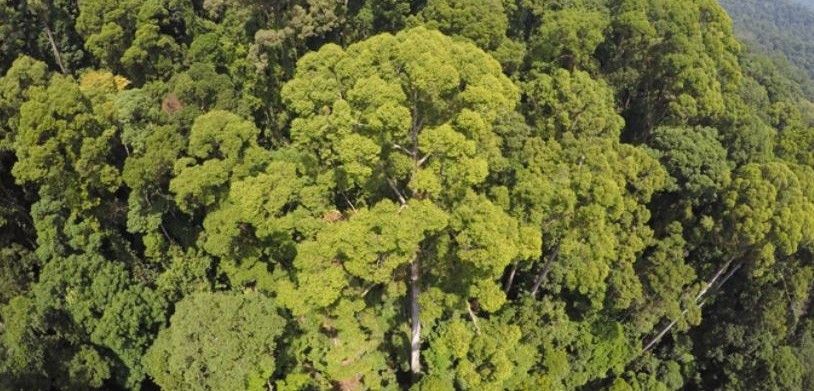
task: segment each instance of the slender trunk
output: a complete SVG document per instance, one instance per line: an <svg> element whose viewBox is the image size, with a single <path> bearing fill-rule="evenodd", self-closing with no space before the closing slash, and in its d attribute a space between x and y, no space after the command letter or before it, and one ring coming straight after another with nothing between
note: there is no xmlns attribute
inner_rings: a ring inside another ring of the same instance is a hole
<svg viewBox="0 0 814 391"><path fill-rule="evenodd" d="M705 286L696 298L695 301L701 308L705 303L705 301L700 301L710 290L710 288L714 285L716 280L721 277L734 260L736 257L732 257L725 265L721 267L715 275ZM688 311L688 309L684 309L681 314L681 316L672 321L666 326L643 348L642 353L647 352L657 344L661 339L665 335L677 324L678 320L684 317ZM743 265L743 263L739 263L729 271L721 282L716 286L716 290L721 288Z"/></svg>
<svg viewBox="0 0 814 391"><path fill-rule="evenodd" d="M519 262L515 262L513 265L507 280L504 286L504 290L506 295L508 295L512 287L513 283L517 270L519 266Z"/></svg>
<svg viewBox="0 0 814 391"><path fill-rule="evenodd" d="M45 23L45 31L51 47L54 56L58 66L63 74L67 74L67 71L62 60L62 58L57 46L50 28Z"/></svg>
<svg viewBox="0 0 814 391"><path fill-rule="evenodd" d="M420 247L410 266L410 284L411 326L410 369L415 381L421 372L421 364L420 360L421 352L421 334L420 311L419 296L420 298L420 279L421 275L420 264L420 258L422 254ZM412 117L411 132L413 166L413 175L420 169L418 135L423 125L423 120L420 114L418 105L419 103L417 90L413 90L411 94L412 96L413 106L411 110ZM394 190L399 196L403 208L407 206L404 196L397 190L399 189L392 183ZM415 199L423 199L423 194L412 194Z"/></svg>
<svg viewBox="0 0 814 391"><path fill-rule="evenodd" d="M163 234L167 240L174 243L174 242L166 229L163 223L164 222L160 223L160 227Z"/></svg>
<svg viewBox="0 0 814 391"><path fill-rule="evenodd" d="M535 278L535 280L530 294L534 299L536 296L542 283L550 270L552 263L553 263L550 257L546 262L539 274Z"/></svg>
<svg viewBox="0 0 814 391"><path fill-rule="evenodd" d="M421 371L420 355L421 345L420 332L421 334L420 311L419 301L420 289L420 271L419 258L417 255L410 266L410 294L411 316L411 338L410 367L413 375L418 375Z"/></svg>
<svg viewBox="0 0 814 391"><path fill-rule="evenodd" d="M659 342L664 335L675 326L679 319L684 317L688 311L688 309L684 309L680 317L675 319L670 323L645 346L642 351L643 353L648 351Z"/></svg>
<svg viewBox="0 0 814 391"><path fill-rule="evenodd" d="M720 276L727 270L734 260L735 260L736 256L733 256L721 267L713 277L704 287L699 293L696 297L695 301L698 302L709 290L715 283Z"/></svg>
<svg viewBox="0 0 814 391"><path fill-rule="evenodd" d="M543 267L536 277L530 294L533 298L536 297L540 287L551 268L558 254L559 250L559 245L554 250L546 259L545 263Z"/></svg>
<svg viewBox="0 0 814 391"><path fill-rule="evenodd" d="M479 326L478 318L472 309L472 308L470 303L468 299L466 302L467 306L467 310L476 330L476 334L480 336L482 332Z"/></svg>

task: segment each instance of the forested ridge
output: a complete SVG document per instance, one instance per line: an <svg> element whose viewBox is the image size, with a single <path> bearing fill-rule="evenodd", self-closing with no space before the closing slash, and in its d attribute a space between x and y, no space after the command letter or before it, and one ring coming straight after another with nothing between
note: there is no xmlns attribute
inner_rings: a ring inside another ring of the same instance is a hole
<svg viewBox="0 0 814 391"><path fill-rule="evenodd" d="M814 0L795 0L796 3L809 7L813 9L814 9Z"/></svg>
<svg viewBox="0 0 814 391"><path fill-rule="evenodd" d="M731 18L715 0L122 0L6 0L0 8L0 390L369 390L814 390L814 106L800 81L772 60L750 53L734 36Z"/></svg>
<svg viewBox="0 0 814 391"><path fill-rule="evenodd" d="M814 0L719 0L733 18L736 34L752 48L774 60L787 76L802 86L810 100L814 95L814 48Z"/></svg>

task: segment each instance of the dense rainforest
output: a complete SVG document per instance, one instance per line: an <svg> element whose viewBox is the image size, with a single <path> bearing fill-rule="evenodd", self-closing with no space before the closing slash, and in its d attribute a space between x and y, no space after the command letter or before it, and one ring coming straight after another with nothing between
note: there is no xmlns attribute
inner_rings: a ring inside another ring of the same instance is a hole
<svg viewBox="0 0 814 391"><path fill-rule="evenodd" d="M616 390L813 390L814 381L814 106L801 83L774 61L752 53L735 38L730 16L713 0L3 0L0 11L0 390Z"/></svg>
<svg viewBox="0 0 814 391"><path fill-rule="evenodd" d="M814 17L814 0L719 0L722 5L732 17L736 35L753 50L768 56L764 59L773 60L786 76L802 86L809 100L814 99L814 84L811 80L814 76Z"/></svg>

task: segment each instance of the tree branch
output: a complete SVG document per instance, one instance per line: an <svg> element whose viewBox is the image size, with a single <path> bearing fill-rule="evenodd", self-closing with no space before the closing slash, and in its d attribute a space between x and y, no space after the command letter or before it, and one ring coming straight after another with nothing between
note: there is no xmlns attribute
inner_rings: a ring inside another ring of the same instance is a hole
<svg viewBox="0 0 814 391"><path fill-rule="evenodd" d="M417 161L416 165L418 166L416 167L420 167L431 157L431 153L429 153Z"/></svg>
<svg viewBox="0 0 814 391"><path fill-rule="evenodd" d="M519 262L515 262L512 267L507 280L504 286L504 291L506 295L508 295L510 290L511 290L515 276L519 266Z"/></svg>
<svg viewBox="0 0 814 391"><path fill-rule="evenodd" d="M677 324L678 320L685 316L689 309L684 309L679 317L673 320L656 335L643 349L641 353L645 353L655 346L661 339L665 335ZM736 257L732 257L716 274L708 283L701 293L696 297L695 301L701 308L707 302L704 300L699 303L699 301L710 289L710 288L715 282L729 266ZM715 286L715 290L719 290L743 265L743 263L739 263L729 271L721 282Z"/></svg>
<svg viewBox="0 0 814 391"><path fill-rule="evenodd" d="M471 304L468 299L466 302L467 304L467 308L469 315L469 316L473 323L475 327L477 335L481 335L482 333L478 322L477 317L474 313L471 307Z"/></svg>
<svg viewBox="0 0 814 391"><path fill-rule="evenodd" d="M344 191L341 191L342 196L354 212L358 212L357 211L354 205L349 199Z"/></svg>
<svg viewBox="0 0 814 391"><path fill-rule="evenodd" d="M411 331L410 354L410 368L413 375L416 376L421 373L420 353L421 349L421 338L420 307L419 303L420 289L420 275L419 256L417 253L410 265L410 303Z"/></svg>
<svg viewBox="0 0 814 391"><path fill-rule="evenodd" d="M727 270L734 260L735 260L736 256L733 256L720 268L714 276L704 287L699 293L694 300L697 302L704 296L715 283L718 278Z"/></svg>
<svg viewBox="0 0 814 391"><path fill-rule="evenodd" d="M45 22L44 25L45 31L47 36L54 56L58 66L63 74L67 74L68 73L64 65L62 58L55 41L51 30Z"/></svg>
<svg viewBox="0 0 814 391"><path fill-rule="evenodd" d="M413 152L407 149L399 144L395 143L393 143L392 146L396 149L401 151L407 154L412 157L414 157Z"/></svg>
<svg viewBox="0 0 814 391"><path fill-rule="evenodd" d="M533 298L536 296L541 285L553 265L554 261L558 255L559 249L559 245L557 245L552 253L547 257L544 265L540 272L535 279L533 287L530 294Z"/></svg>
<svg viewBox="0 0 814 391"><path fill-rule="evenodd" d="M398 198L401 205L405 206L407 203L405 198L399 190L395 182L395 181L388 177L387 182Z"/></svg>

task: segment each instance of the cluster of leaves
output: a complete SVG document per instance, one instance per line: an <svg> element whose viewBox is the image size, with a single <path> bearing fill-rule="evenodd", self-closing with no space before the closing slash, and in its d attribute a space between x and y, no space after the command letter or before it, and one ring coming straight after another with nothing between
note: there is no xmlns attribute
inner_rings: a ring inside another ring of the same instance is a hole
<svg viewBox="0 0 814 391"><path fill-rule="evenodd" d="M814 108L797 81L774 62L746 52L734 37L728 14L713 0L419 0L143 1L62 0L0 3L0 389L557 390L810 389L814 384Z"/></svg>

